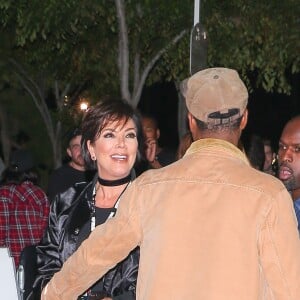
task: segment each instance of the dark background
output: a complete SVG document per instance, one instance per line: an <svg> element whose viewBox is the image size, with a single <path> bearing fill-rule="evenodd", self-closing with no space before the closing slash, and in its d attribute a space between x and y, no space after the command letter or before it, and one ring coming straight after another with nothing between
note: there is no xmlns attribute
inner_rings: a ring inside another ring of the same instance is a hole
<svg viewBox="0 0 300 300"><path fill-rule="evenodd" d="M145 113L154 116L158 122L158 125L160 129L161 135L159 140L159 144L164 147L165 146L172 148L177 148L178 142L178 126L177 122L178 104L178 94L176 89L174 83L168 82L163 83L157 83L149 87L144 89L141 98L138 108L141 113Z"/></svg>
<svg viewBox="0 0 300 300"><path fill-rule="evenodd" d="M243 134L245 135L254 133L264 138L270 139L275 149L276 149L281 132L285 124L291 117L300 113L300 73L290 77L290 81L292 85L291 95L287 95L275 93L267 93L261 89L257 89L250 93L248 105L249 115L248 124ZM153 115L157 119L161 132L160 145L176 148L178 144L178 130L177 125L178 103L178 95L174 83L157 83L144 89L138 108L141 112Z"/></svg>

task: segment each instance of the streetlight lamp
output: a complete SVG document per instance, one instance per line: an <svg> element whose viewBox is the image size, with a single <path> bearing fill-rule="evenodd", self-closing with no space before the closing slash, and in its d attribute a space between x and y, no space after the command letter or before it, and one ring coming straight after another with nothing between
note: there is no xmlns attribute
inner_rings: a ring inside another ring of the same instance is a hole
<svg viewBox="0 0 300 300"><path fill-rule="evenodd" d="M80 101L80 106L79 106L81 111L85 112L88 108L88 102L84 101L82 101L81 103Z"/></svg>

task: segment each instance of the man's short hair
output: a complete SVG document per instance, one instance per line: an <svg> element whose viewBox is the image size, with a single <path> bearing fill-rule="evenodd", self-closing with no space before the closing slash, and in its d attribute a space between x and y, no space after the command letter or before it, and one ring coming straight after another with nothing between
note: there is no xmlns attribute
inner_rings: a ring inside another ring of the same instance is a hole
<svg viewBox="0 0 300 300"><path fill-rule="evenodd" d="M157 119L153 114L147 113L143 113L141 114L142 120L145 119L150 119L155 127L155 129L158 129L159 128L158 124L158 120Z"/></svg>
<svg viewBox="0 0 300 300"><path fill-rule="evenodd" d="M82 130L78 127L74 127L76 128L73 128L67 133L66 138L67 145L68 147L72 139L78 136L81 136L82 134Z"/></svg>
<svg viewBox="0 0 300 300"><path fill-rule="evenodd" d="M235 70L224 68L210 68L198 72L189 78L187 82L186 98L186 102L188 110L196 119L205 124L206 129L227 128L231 128L235 126L239 123L248 103L248 92L245 85Z"/></svg>
<svg viewBox="0 0 300 300"><path fill-rule="evenodd" d="M242 117L243 116L239 116L238 118L222 123L223 122L216 124L206 123L195 118L198 128L202 130L209 130L214 132L229 131L238 129L241 123Z"/></svg>

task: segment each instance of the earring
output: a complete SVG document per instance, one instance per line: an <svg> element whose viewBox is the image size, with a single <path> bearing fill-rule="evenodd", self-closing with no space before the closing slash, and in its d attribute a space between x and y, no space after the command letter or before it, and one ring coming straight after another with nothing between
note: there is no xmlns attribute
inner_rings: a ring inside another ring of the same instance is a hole
<svg viewBox="0 0 300 300"><path fill-rule="evenodd" d="M94 162L96 159L95 155L91 155L91 158Z"/></svg>

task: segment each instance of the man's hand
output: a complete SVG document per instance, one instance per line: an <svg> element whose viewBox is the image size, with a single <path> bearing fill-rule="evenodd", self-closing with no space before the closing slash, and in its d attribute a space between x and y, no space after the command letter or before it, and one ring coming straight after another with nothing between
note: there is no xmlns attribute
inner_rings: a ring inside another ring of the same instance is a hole
<svg viewBox="0 0 300 300"><path fill-rule="evenodd" d="M155 161L157 146L157 141L154 139L147 139L146 142L146 152L145 150L146 159L149 161L147 162L153 163Z"/></svg>

